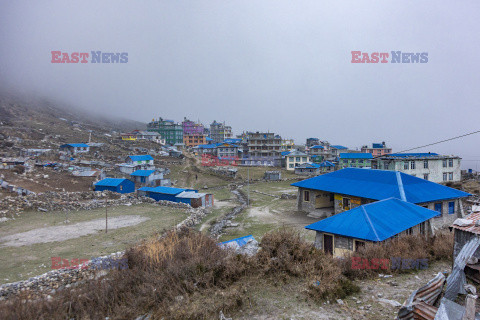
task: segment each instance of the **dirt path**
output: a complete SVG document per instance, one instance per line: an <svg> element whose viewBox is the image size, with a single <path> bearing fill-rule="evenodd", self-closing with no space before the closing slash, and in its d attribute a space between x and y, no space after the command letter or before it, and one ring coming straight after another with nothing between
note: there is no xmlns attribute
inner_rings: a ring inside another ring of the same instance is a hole
<svg viewBox="0 0 480 320"><path fill-rule="evenodd" d="M76 223L71 225L55 226L36 229L22 233L18 233L0 238L0 242L2 246L7 247L12 246L17 247L39 243L44 243L68 240L91 234L105 229L105 219L96 219L88 221ZM108 229L115 229L137 225L150 219L150 218L137 215L122 215L124 216L113 217L108 219Z"/></svg>

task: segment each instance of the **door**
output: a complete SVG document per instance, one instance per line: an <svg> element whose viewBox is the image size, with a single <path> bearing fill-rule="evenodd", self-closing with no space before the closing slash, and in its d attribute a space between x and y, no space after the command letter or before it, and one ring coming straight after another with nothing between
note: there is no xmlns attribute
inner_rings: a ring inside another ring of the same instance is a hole
<svg viewBox="0 0 480 320"><path fill-rule="evenodd" d="M328 254L332 254L333 256L333 236L331 235L324 234L323 239L324 252Z"/></svg>

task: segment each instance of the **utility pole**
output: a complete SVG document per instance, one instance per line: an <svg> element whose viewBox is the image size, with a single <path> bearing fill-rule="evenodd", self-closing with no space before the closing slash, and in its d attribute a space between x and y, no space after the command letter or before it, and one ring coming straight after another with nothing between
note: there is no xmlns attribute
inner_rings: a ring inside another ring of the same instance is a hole
<svg viewBox="0 0 480 320"><path fill-rule="evenodd" d="M106 226L105 233L107 233L108 227L108 217L107 208L108 210L107 204L107 200L105 200L106 202L105 201L106 217L105 215L106 219Z"/></svg>
<svg viewBox="0 0 480 320"><path fill-rule="evenodd" d="M249 172L249 167L247 167L247 180L248 178L247 187L247 207L249 207L249 202L250 192L249 181L250 183Z"/></svg>

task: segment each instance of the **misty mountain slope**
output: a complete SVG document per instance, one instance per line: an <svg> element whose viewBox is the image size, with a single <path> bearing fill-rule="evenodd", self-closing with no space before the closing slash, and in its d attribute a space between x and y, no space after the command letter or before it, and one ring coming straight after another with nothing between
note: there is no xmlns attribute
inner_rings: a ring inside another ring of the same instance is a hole
<svg viewBox="0 0 480 320"><path fill-rule="evenodd" d="M95 134L100 134L111 133L112 131L121 132L130 131L134 129L144 129L147 124L131 120L117 118L113 115L109 117L84 111L78 107L73 107L64 103L42 98L35 98L9 93L0 93L0 133L6 136L15 136L24 139L40 140L45 135L59 135L73 138L78 136L79 140L85 140L84 134L90 130Z"/></svg>

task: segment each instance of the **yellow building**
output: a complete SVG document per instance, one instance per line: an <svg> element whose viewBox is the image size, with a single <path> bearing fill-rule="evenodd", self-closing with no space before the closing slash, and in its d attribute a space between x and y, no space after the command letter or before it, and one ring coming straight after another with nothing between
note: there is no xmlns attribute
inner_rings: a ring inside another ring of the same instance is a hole
<svg viewBox="0 0 480 320"><path fill-rule="evenodd" d="M185 135L184 133L183 138L183 142L186 148L187 147L194 147L199 145L206 144L206 135L197 135L199 134L191 135Z"/></svg>

